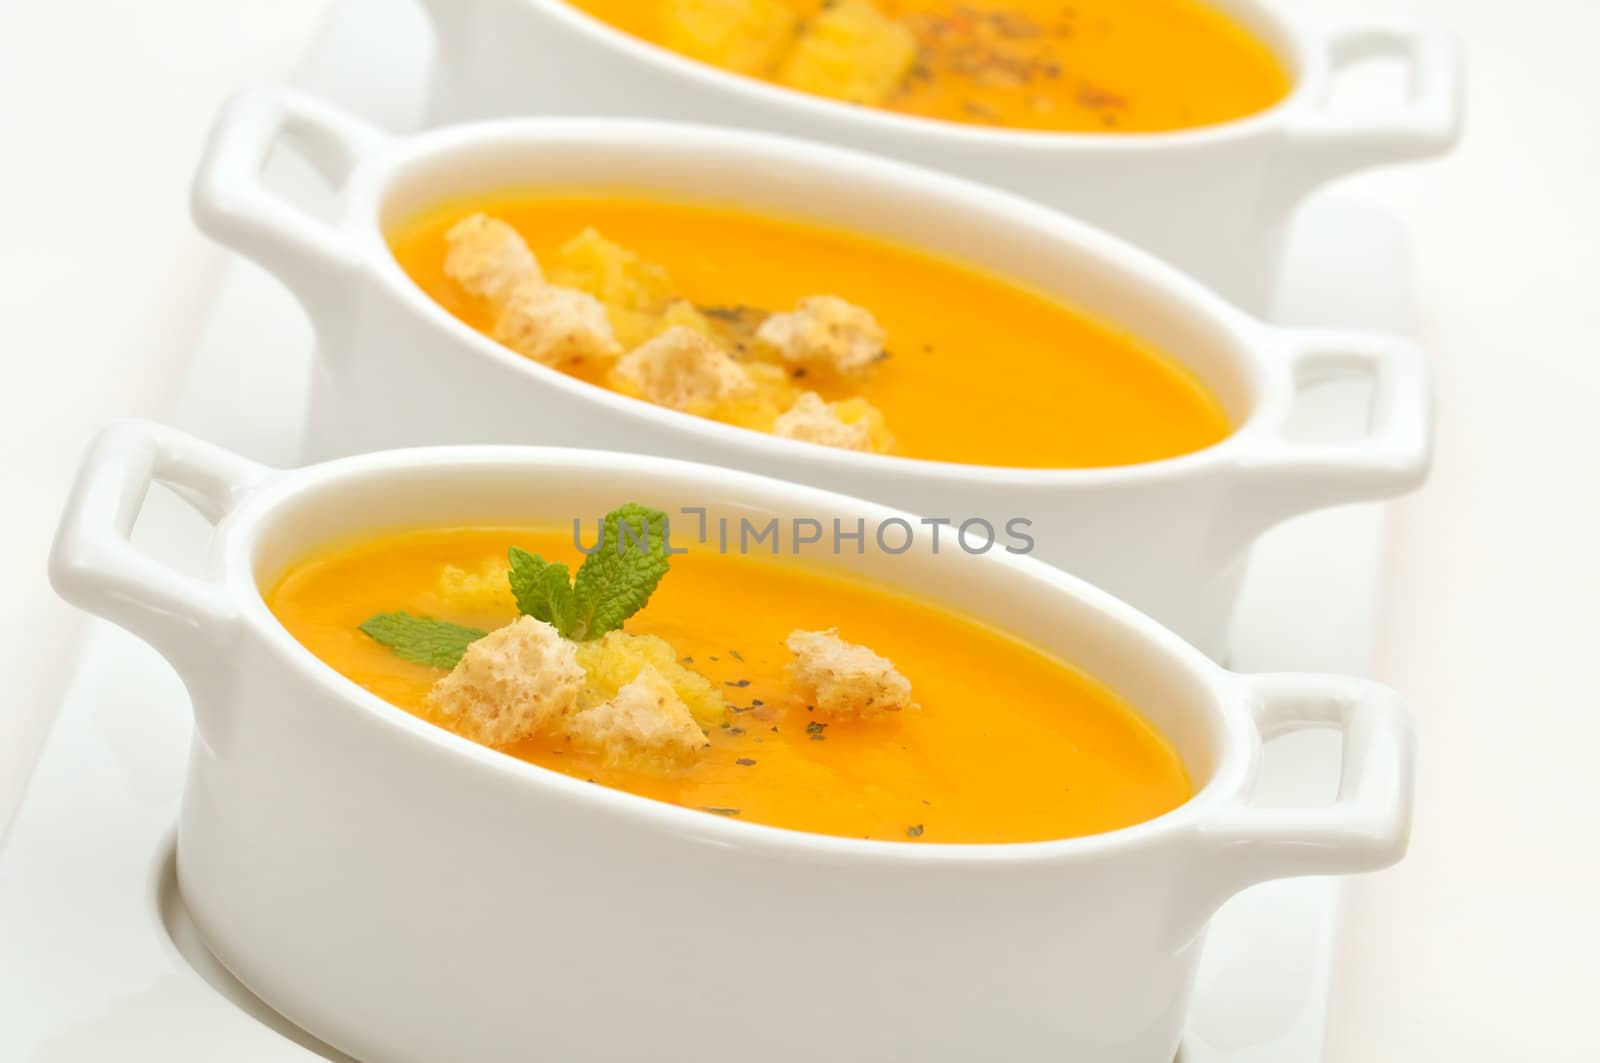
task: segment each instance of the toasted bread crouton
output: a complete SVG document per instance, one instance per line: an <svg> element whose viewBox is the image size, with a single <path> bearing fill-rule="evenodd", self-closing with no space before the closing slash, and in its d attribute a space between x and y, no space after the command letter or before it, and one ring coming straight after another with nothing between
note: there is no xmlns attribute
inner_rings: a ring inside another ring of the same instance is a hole
<svg viewBox="0 0 1600 1063"><path fill-rule="evenodd" d="M895 669L892 663L866 647L849 643L839 638L836 629L819 632L796 630L789 635L785 644L795 656L789 667L789 674L801 696L817 713L838 719L869 718L913 707L910 682Z"/></svg>
<svg viewBox="0 0 1600 1063"><path fill-rule="evenodd" d="M550 366L568 364L586 359L606 359L614 357L621 352L604 307L593 297L577 290L546 284L531 284L516 288L505 304L492 332L495 339L532 360Z"/></svg>
<svg viewBox="0 0 1600 1063"><path fill-rule="evenodd" d="M442 604L450 609L478 613L516 613L517 606L509 584L507 562L502 559L490 559L473 570L454 565L444 565L434 585L434 592Z"/></svg>
<svg viewBox="0 0 1600 1063"><path fill-rule="evenodd" d="M801 38L779 69L778 80L794 88L861 104L881 104L901 84L914 67L918 55L915 35L904 25L880 13L871 0L839 0L811 20Z"/></svg>
<svg viewBox="0 0 1600 1063"><path fill-rule="evenodd" d="M746 74L759 74L771 72L794 42L799 28L799 15L783 0L666 0L662 14L662 43L668 48L704 62Z"/></svg>
<svg viewBox="0 0 1600 1063"><path fill-rule="evenodd" d="M887 334L870 312L836 296L820 295L802 299L793 312L774 314L765 320L756 333L757 340L771 347L784 361L792 364L826 366L843 375L858 374L883 355Z"/></svg>
<svg viewBox="0 0 1600 1063"><path fill-rule="evenodd" d="M435 684L427 697L429 707L441 723L465 737L492 747L504 746L555 728L575 708L584 673L577 663L573 645L562 638L553 626L531 617L525 616L471 644L453 671Z"/></svg>
<svg viewBox="0 0 1600 1063"><path fill-rule="evenodd" d="M606 304L641 310L658 311L673 295L672 280L666 269L658 264L646 261L638 253L607 238L590 226L559 248L549 262L549 279L554 283L576 288L592 295Z"/></svg>
<svg viewBox="0 0 1600 1063"><path fill-rule="evenodd" d="M769 362L751 361L740 363L752 385L752 390L717 405L713 415L720 421L761 432L771 432L776 421L794 402L800 390L792 383L789 371L783 367Z"/></svg>
<svg viewBox="0 0 1600 1063"><path fill-rule="evenodd" d="M551 282L583 291L595 297L604 305L615 336L625 349L631 349L658 334L661 312L674 295L671 278L664 266L644 260L637 252L611 241L590 226L559 248L549 259L547 273Z"/></svg>
<svg viewBox="0 0 1600 1063"><path fill-rule="evenodd" d="M817 393L808 391L799 396L789 410L776 419L773 431L777 436L834 447L862 451L874 451L872 435L867 425L861 421L847 423L841 420L834 406L823 401Z"/></svg>
<svg viewBox="0 0 1600 1063"><path fill-rule="evenodd" d="M671 685L651 664L645 664L634 679L623 686L609 702L581 711L567 721L566 730L577 747L601 752L609 764L631 766L653 771L686 765L709 744L703 731Z"/></svg>
<svg viewBox="0 0 1600 1063"><path fill-rule="evenodd" d="M539 263L519 233L506 222L477 212L457 222L446 235L448 250L444 265L444 273L470 294L497 304L505 302L519 286L541 282L542 275Z"/></svg>
<svg viewBox="0 0 1600 1063"><path fill-rule="evenodd" d="M726 401L735 400L752 392L754 387L744 368L730 357L712 340L688 327L679 324L620 358L611 375L612 386L619 390L656 404L679 410L703 413Z"/></svg>
<svg viewBox="0 0 1600 1063"><path fill-rule="evenodd" d="M654 335L659 335L676 326L685 327L714 340L718 339L718 332L708 317L686 299L677 298L670 301L659 318Z"/></svg>
<svg viewBox="0 0 1600 1063"><path fill-rule="evenodd" d="M658 636L633 634L618 630L609 632L600 639L579 643L576 649L576 659L585 672L585 681L577 699L580 710L594 707L617 696L622 687L636 678L646 666L652 667L667 681L701 726L708 729L719 725L726 719L727 707L722 693L709 679L685 666L670 643Z"/></svg>
<svg viewBox="0 0 1600 1063"><path fill-rule="evenodd" d="M870 449L879 453L889 453L896 443L881 412L864 398L857 396L843 399L831 404L834 415L847 426L861 426L865 428L870 440Z"/></svg>

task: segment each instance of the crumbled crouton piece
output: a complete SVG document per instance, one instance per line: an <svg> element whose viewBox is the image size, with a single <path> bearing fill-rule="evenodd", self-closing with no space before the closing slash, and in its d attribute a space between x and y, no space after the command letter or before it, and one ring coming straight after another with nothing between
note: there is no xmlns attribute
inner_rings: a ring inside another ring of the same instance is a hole
<svg viewBox="0 0 1600 1063"><path fill-rule="evenodd" d="M777 436L834 447L868 452L874 449L872 436L867 425L860 421L848 424L841 420L833 405L825 403L817 393L808 391L799 396L791 408L776 420L773 431Z"/></svg>
<svg viewBox="0 0 1600 1063"><path fill-rule="evenodd" d="M844 399L831 404L835 416L847 426L864 426L870 439L870 449L879 453L888 453L894 448L895 440L881 412L864 398L857 396Z"/></svg>
<svg viewBox="0 0 1600 1063"><path fill-rule="evenodd" d="M775 314L766 319L757 331L757 339L773 348L784 361L795 364L824 365L844 375L859 373L883 355L887 334L870 312L836 296L821 295L802 298L793 312Z"/></svg>
<svg viewBox="0 0 1600 1063"><path fill-rule="evenodd" d="M673 646L658 636L633 634L618 630L609 632L600 639L578 644L575 657L585 673L585 681L578 698L579 709L587 709L612 699L647 666L652 667L666 680L703 728L715 727L725 720L728 708L721 691L702 675L686 667L679 659Z"/></svg>
<svg viewBox="0 0 1600 1063"><path fill-rule="evenodd" d="M579 289L612 306L658 311L673 295L671 278L664 267L644 260L637 252L611 241L590 226L557 250L549 264L549 277L552 282Z"/></svg>
<svg viewBox="0 0 1600 1063"><path fill-rule="evenodd" d="M892 663L866 647L849 643L839 638L836 629L820 632L796 630L789 635L785 644L796 656L789 666L789 674L804 699L818 713L836 718L869 718L913 707L910 682L895 669Z"/></svg>
<svg viewBox="0 0 1600 1063"><path fill-rule="evenodd" d="M467 569L452 564L443 567L435 584L435 594L445 606L457 610L488 613L516 613L516 603L509 584L507 563L500 559L489 559L475 569Z"/></svg>
<svg viewBox="0 0 1600 1063"><path fill-rule="evenodd" d="M747 74L770 73L795 40L799 25L799 15L783 0L667 0L662 14L663 44L670 49L711 64Z"/></svg>
<svg viewBox="0 0 1600 1063"><path fill-rule="evenodd" d="M508 223L477 212L456 223L445 235L449 248L444 265L445 273L470 294L498 304L507 300L518 287L543 280L539 263L522 238Z"/></svg>
<svg viewBox="0 0 1600 1063"><path fill-rule="evenodd" d="M904 80L916 63L917 43L908 27L880 13L870 0L840 0L813 18L800 40L779 69L778 80L797 89L861 104L881 104Z"/></svg>
<svg viewBox="0 0 1600 1063"><path fill-rule="evenodd" d="M795 401L798 391L785 368L768 362L750 361L741 364L752 384L752 390L717 404L710 414L722 422L762 432L771 432L776 421Z"/></svg>
<svg viewBox="0 0 1600 1063"><path fill-rule="evenodd" d="M621 352L604 307L593 297L577 290L546 284L531 284L516 288L505 304L492 332L495 339L534 361L551 366L593 358L613 358Z"/></svg>
<svg viewBox="0 0 1600 1063"><path fill-rule="evenodd" d="M624 349L631 349L659 334L661 312L674 295L671 278L664 267L644 260L637 252L609 240L592 228L587 228L556 251L548 264L548 275L552 282L588 293L603 303L615 336Z"/></svg>
<svg viewBox="0 0 1600 1063"><path fill-rule="evenodd" d="M550 624L525 616L471 644L453 671L435 684L428 696L428 705L441 722L464 737L497 748L529 738L550 729L575 708L584 673L577 663L574 648Z"/></svg>
<svg viewBox="0 0 1600 1063"><path fill-rule="evenodd" d="M719 403L750 394L754 386L744 368L727 355L715 342L685 326L674 326L661 335L623 356L614 367L611 379L617 389L656 404L684 411L705 412Z"/></svg>
<svg viewBox="0 0 1600 1063"><path fill-rule="evenodd" d="M602 752L608 763L657 770L685 765L708 744L704 733L671 685L651 664L645 664L634 679L623 686L611 700L573 716L567 723L567 732L577 746Z"/></svg>
<svg viewBox="0 0 1600 1063"><path fill-rule="evenodd" d="M714 340L718 339L718 332L708 317L686 299L679 298L671 301L659 319L655 334L658 335L676 326L683 326Z"/></svg>

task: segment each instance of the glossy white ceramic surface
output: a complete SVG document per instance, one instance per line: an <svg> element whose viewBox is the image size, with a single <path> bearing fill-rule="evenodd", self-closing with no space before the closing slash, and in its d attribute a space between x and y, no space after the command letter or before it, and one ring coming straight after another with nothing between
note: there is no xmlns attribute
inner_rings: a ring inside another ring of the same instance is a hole
<svg viewBox="0 0 1600 1063"><path fill-rule="evenodd" d="M71 664L71 686L59 704L36 708L58 719L10 834L0 827L0 936L8 962L0 964L0 1059L63 1061L145 1059L173 1063L299 1063L346 1058L258 1010L201 950L172 877L151 872L177 817L193 730L188 697L170 667L150 648L109 623L95 623ZM1325 1058L1334 952L1345 935L1345 879L1314 877L1257 885L1225 904L1207 931L1180 1063L1317 1063ZM1378 626L1379 572L1387 544L1385 506L1365 505L1330 510L1274 529L1254 554L1231 654L1243 670L1366 671ZM277 466L297 461L314 340L304 318L277 282L246 261L227 263L198 326L195 344L177 356L187 368L172 413L180 427ZM1322 197L1297 221L1280 320L1405 331L1412 289L1404 227L1388 212L1346 197ZM386 0L338 0L301 65L301 85L390 129L415 125L427 28ZM1269 746L1255 794L1260 804L1309 804L1325 800L1340 765L1338 734L1307 731ZM155 491L140 517L134 541L183 570L201 570L212 528L177 500ZM1307 396L1295 411L1297 428L1324 438L1365 420L1358 388ZM299 159L285 153L269 163L264 179L296 201L332 208L318 179ZM9 823L14 809L0 800L0 822Z"/></svg>
<svg viewBox="0 0 1600 1063"><path fill-rule="evenodd" d="M188 907L217 954L259 997L320 1038L356 1056L394 1062L522 1060L532 1044L554 1058L625 1059L667 1045L705 1060L968 1060L1004 1044L1009 1059L1093 1058L1108 1063L1164 1063L1176 1050L1207 921L1232 893L1265 879L1375 869L1399 859L1407 842L1413 765L1409 719L1390 691L1361 680L1299 675L1243 677L1224 671L1143 615L1051 567L1009 556L803 552L809 562L924 592L1067 658L1128 696L1180 749L1199 793L1168 816L1108 835L1029 845L927 846L820 837L732 821L615 792L505 757L417 720L355 686L309 656L268 613L257 586L321 542L415 523L562 522L632 499L671 508L692 501L717 514L885 519L899 514L855 499L716 468L619 454L521 448L451 448L370 455L282 474L161 426L130 421L109 428L87 456L52 552L52 579L65 597L140 634L175 665L193 698L197 732L180 820L178 874ZM1340 795L1326 808L1256 808L1249 797L1265 738L1310 727L1337 727L1345 737ZM163 482L218 525L206 576L178 574L133 547L128 535L152 483ZM796 1023L795 1008L826 986L829 1008Z"/></svg>
<svg viewBox="0 0 1600 1063"><path fill-rule="evenodd" d="M681 119L791 134L876 152L1012 189L1108 229L1183 267L1253 311L1265 309L1277 278L1287 221L1308 193L1335 178L1374 166L1442 154L1458 140L1462 120L1462 72L1456 41L1442 30L1404 20L1360 15L1329 24L1290 16L1284 3L1261 0L1212 0L1271 46L1294 79L1291 95L1274 107L1239 121L1187 131L1129 135L1009 132L897 115L802 94L699 63L620 32L560 0L424 0L435 27L436 44L429 92L431 119L438 123L493 116L618 115ZM1332 85L1344 69L1372 59L1395 61L1406 69L1407 98L1390 109L1348 115L1328 104Z"/></svg>
<svg viewBox="0 0 1600 1063"><path fill-rule="evenodd" d="M551 119L477 124L395 139L354 117L296 93L262 89L237 98L220 117L194 187L195 216L206 231L267 267L295 292L318 331L319 355L313 372L308 451L313 459L398 446L451 443L571 443L712 462L826 487L958 523L977 517L1000 529L1018 517L1031 522L1037 556L1095 582L1153 615L1211 654L1221 654L1250 546L1265 529L1300 512L1405 493L1425 478L1431 455L1431 388L1423 354L1406 341L1358 333L1280 329L1254 320L1156 259L1114 238L1024 199L872 156L764 135L657 123ZM513 186L597 185L719 201L816 220L910 243L1014 277L1134 331L1191 368L1219 395L1238 427L1226 441L1193 455L1138 466L1081 470L997 469L851 453L744 431L623 397L519 357L456 320L418 289L397 265L383 230L442 200ZM1374 395L1367 434L1345 442L1306 442L1284 433L1299 387L1332 376L1368 378ZM272 148L286 138L341 190L337 217L326 221L295 208L261 183L261 165Z"/></svg>

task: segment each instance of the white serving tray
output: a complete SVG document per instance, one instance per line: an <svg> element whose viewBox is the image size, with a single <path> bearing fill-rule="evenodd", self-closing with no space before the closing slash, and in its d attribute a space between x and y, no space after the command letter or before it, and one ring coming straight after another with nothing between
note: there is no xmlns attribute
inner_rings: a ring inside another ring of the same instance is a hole
<svg viewBox="0 0 1600 1063"><path fill-rule="evenodd" d="M52 733L0 856L0 1059L9 1063L144 1061L164 1063L289 1063L348 1059L297 1029L252 996L212 959L187 918L173 875L170 833L179 801L191 728L185 691L156 653L116 628L96 621L85 640ZM1305 879L1254 888L1234 900L1216 917L1180 1063L1319 1063L1341 891L1333 880ZM1365 673L1372 649L1384 542L1382 510L1368 505L1303 518L1273 532L1260 546L1247 586L1233 650L1233 666L1245 671L1312 670ZM242 261L229 266L198 341L174 420L179 426L271 464L293 464L297 457L312 336L286 291ZM1409 263L1404 232L1394 219L1356 201L1324 197L1308 207L1294 234L1278 319L1293 323L1408 331ZM305 59L297 84L395 129L411 128L419 112L429 43L419 12L381 0L336 0ZM1274 744L1258 794L1273 803L1326 801L1337 783L1338 742L1312 733ZM135 536L142 547L179 566L198 566L207 526L168 495L152 498ZM1359 431L1365 416L1365 390L1338 385L1303 397L1300 430L1329 437ZM273 161L268 178L286 193L314 206L320 189L288 159Z"/></svg>

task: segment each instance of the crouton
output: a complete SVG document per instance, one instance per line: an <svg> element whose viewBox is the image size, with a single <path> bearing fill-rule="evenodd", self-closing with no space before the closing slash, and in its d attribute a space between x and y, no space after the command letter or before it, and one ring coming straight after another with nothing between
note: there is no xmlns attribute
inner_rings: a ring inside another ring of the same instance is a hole
<svg viewBox="0 0 1600 1063"><path fill-rule="evenodd" d="M746 74L769 74L795 41L799 27L799 15L783 0L666 0L662 14L662 43L668 48L704 62Z"/></svg>
<svg viewBox="0 0 1600 1063"><path fill-rule="evenodd" d="M433 685L426 702L439 722L467 738L492 747L505 746L557 728L563 719L575 709L584 674L576 660L574 648L550 624L525 616L471 644L453 671Z"/></svg>
<svg viewBox="0 0 1600 1063"><path fill-rule="evenodd" d="M654 334L659 335L675 326L683 326L714 340L718 340L718 331L707 316L686 299L678 298L669 302L665 310L659 317Z"/></svg>
<svg viewBox="0 0 1600 1063"><path fill-rule="evenodd" d="M706 413L719 403L752 394L754 386L744 368L727 355L714 341L682 325L670 327L667 331L623 356L612 370L611 383L618 390L653 403L684 411Z"/></svg>
<svg viewBox="0 0 1600 1063"><path fill-rule="evenodd" d="M884 102L913 69L917 56L916 38L906 26L880 13L870 0L840 0L811 20L800 40L779 68L778 80L790 87L855 103L872 105Z"/></svg>
<svg viewBox="0 0 1600 1063"><path fill-rule="evenodd" d="M789 634L785 644L795 656L787 670L800 695L816 713L839 719L871 718L913 707L910 682L895 669L892 663L866 647L849 643L838 637L836 628L820 632L797 630Z"/></svg>
<svg viewBox="0 0 1600 1063"><path fill-rule="evenodd" d="M773 349L784 361L793 364L827 367L843 375L859 374L883 355L887 334L870 312L836 296L820 295L802 299L793 312L774 314L765 320L756 333L757 340Z"/></svg>
<svg viewBox="0 0 1600 1063"><path fill-rule="evenodd" d="M808 391L799 396L789 410L776 419L773 431L777 436L834 447L862 451L874 451L872 435L867 425L860 421L848 424L841 420L834 406L824 402L817 393Z"/></svg>
<svg viewBox="0 0 1600 1063"><path fill-rule="evenodd" d="M567 721L566 731L577 747L601 752L608 764L654 770L684 766L709 744L703 731L671 685L651 664L645 664L634 679L623 686L611 700L576 714Z"/></svg>
<svg viewBox="0 0 1600 1063"><path fill-rule="evenodd" d="M831 404L834 415L846 426L861 426L865 428L869 437L871 450L880 453L887 453L893 449L895 441L881 412L864 398L857 396L840 400Z"/></svg>
<svg viewBox="0 0 1600 1063"><path fill-rule="evenodd" d="M673 296L672 280L664 267L644 260L637 252L611 241L590 226L557 250L549 264L548 276L552 282L584 291L608 305L640 310L659 311Z"/></svg>
<svg viewBox="0 0 1600 1063"><path fill-rule="evenodd" d="M434 587L435 594L443 605L454 610L482 613L516 613L516 603L509 584L507 562L501 559L490 559L473 570L454 565L445 565L441 570Z"/></svg>
<svg viewBox="0 0 1600 1063"><path fill-rule="evenodd" d="M493 328L493 338L532 360L552 366L589 359L605 359L617 356L621 351L604 307L592 296L573 289L547 284L530 284L514 289Z"/></svg>
<svg viewBox="0 0 1600 1063"><path fill-rule="evenodd" d="M674 295L671 278L663 266L645 261L639 254L608 239L592 227L586 229L557 250L549 262L548 275L552 282L583 291L597 298L604 306L615 336L624 349L631 349L651 339L661 331L661 313Z"/></svg>
<svg viewBox="0 0 1600 1063"><path fill-rule="evenodd" d="M799 392L791 380L789 371L780 366L766 362L752 361L741 364L751 382L752 390L717 404L712 413L719 421L762 432L771 432L777 419L792 406Z"/></svg>
<svg viewBox="0 0 1600 1063"><path fill-rule="evenodd" d="M456 223L446 234L448 250L444 265L445 274L470 294L497 304L505 302L519 286L541 282L542 274L538 261L517 231L505 222L477 212Z"/></svg>
<svg viewBox="0 0 1600 1063"><path fill-rule="evenodd" d="M726 720L727 708L723 694L709 679L684 666L673 646L659 636L630 634L619 630L609 632L600 639L578 644L575 657L585 673L584 685L578 696L579 709L588 709L612 699L647 666L654 668L670 685L702 728L714 728Z"/></svg>

